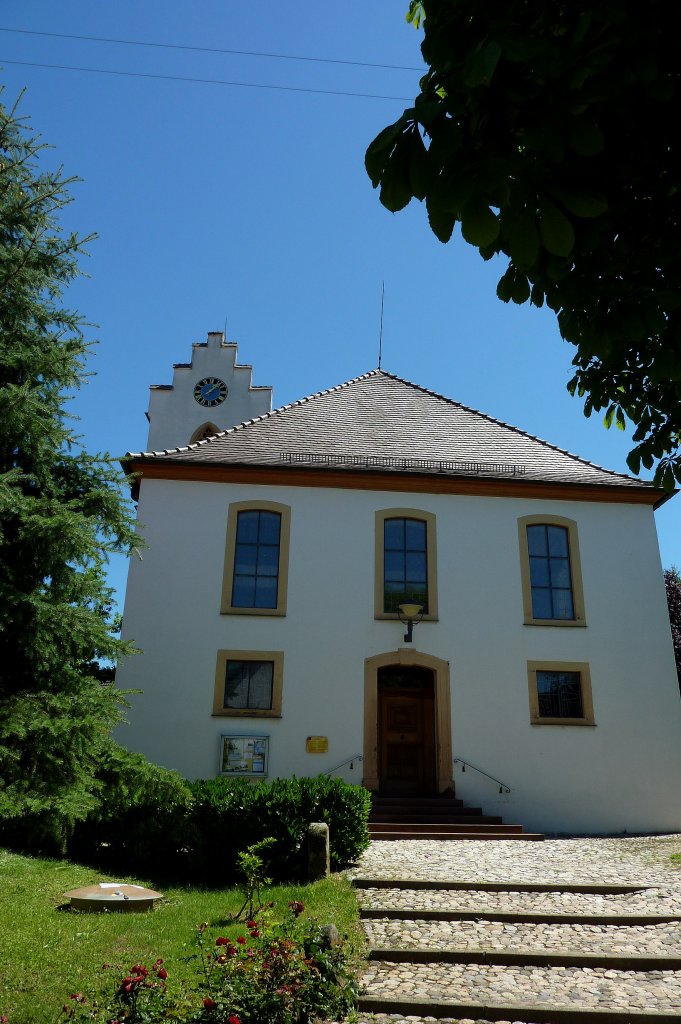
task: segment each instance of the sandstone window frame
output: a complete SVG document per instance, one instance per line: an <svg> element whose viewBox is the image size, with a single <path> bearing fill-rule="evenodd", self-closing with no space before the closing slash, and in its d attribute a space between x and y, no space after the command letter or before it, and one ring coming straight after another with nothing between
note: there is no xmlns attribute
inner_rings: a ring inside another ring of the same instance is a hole
<svg viewBox="0 0 681 1024"><path fill-rule="evenodd" d="M396 519L409 519L424 522L426 529L426 554L428 609L422 616L422 621L438 621L437 551L436 522L436 514L420 509L399 507L375 510L375 555L374 618L380 620L399 620L397 611L385 611L385 520Z"/></svg>
<svg viewBox="0 0 681 1024"><path fill-rule="evenodd" d="M528 686L530 713L530 721L532 725L549 726L555 725L564 726L595 726L590 668L589 663L585 662L551 661L547 660L533 660L527 662ZM562 672L579 674L583 716L579 717L573 717L545 716L540 714L537 672Z"/></svg>
<svg viewBox="0 0 681 1024"><path fill-rule="evenodd" d="M247 718L282 718L282 713L284 659L284 651L279 651L221 649L217 653L212 717ZM227 666L229 662L272 662L273 670L272 697L270 708L228 708L224 706Z"/></svg>
<svg viewBox="0 0 681 1024"><path fill-rule="evenodd" d="M587 627L577 522L566 517L546 513L522 516L518 520L518 530L524 624L534 626ZM573 618L539 618L534 615L532 596L532 586L527 528L540 525L562 527L567 530L573 611Z"/></svg>
<svg viewBox="0 0 681 1024"><path fill-rule="evenodd" d="M230 503L228 510L222 592L220 610L222 614L265 616L285 616L287 611L288 572L290 549L290 534L291 506L282 503L256 499ZM243 606L233 604L233 598L238 518L239 512L262 511L278 513L280 518L279 552L277 578L277 598L276 605L272 607Z"/></svg>

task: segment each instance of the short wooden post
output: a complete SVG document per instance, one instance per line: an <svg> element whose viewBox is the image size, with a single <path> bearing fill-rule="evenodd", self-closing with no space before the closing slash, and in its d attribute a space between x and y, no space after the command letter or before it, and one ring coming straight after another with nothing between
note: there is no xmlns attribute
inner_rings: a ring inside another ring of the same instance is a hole
<svg viewBox="0 0 681 1024"><path fill-rule="evenodd" d="M308 844L308 878L313 881L330 875L329 827L325 822L321 823L311 823L308 828L307 840Z"/></svg>

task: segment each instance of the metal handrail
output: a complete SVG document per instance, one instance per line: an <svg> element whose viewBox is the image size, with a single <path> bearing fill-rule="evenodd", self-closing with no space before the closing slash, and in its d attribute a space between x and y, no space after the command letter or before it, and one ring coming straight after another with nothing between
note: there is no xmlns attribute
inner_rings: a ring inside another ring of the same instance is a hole
<svg viewBox="0 0 681 1024"><path fill-rule="evenodd" d="M462 765L462 772L465 772L467 766L499 785L499 794L505 793L509 794L512 790L508 786L499 780L478 768L469 762L457 757L453 759L454 766L458 763Z"/></svg>
<svg viewBox="0 0 681 1024"><path fill-rule="evenodd" d="M351 771L353 768L353 761L363 761L363 754L356 753L331 769L322 773L323 776L328 776L339 770L349 764Z"/></svg>

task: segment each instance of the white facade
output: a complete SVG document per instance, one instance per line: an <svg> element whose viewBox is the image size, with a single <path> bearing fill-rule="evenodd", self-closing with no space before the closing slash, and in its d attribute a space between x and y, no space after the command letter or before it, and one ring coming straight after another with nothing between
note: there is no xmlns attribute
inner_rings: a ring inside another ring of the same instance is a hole
<svg viewBox="0 0 681 1024"><path fill-rule="evenodd" d="M509 786L512 793L500 796L497 785L470 769L451 771L458 797L530 829L548 832L607 833L681 831L681 712L652 507L634 502L401 491L399 474L391 490L328 486L143 478L138 517L147 547L131 563L124 615L124 632L144 653L127 659L117 674L120 687L144 691L131 699L130 724L118 730L121 743L190 778L216 776L221 734L269 736L269 777L318 775L363 752L366 758L336 772L349 781L360 782L377 735L376 723L367 718L366 664L379 656L437 659L449 667L451 722L438 726L437 744L446 746L451 726L451 752ZM221 613L228 514L232 503L266 501L291 507L286 614L277 616ZM437 541L438 620L417 623L412 645L404 644L402 623L374 617L376 513L393 507L434 515ZM576 523L585 609L584 626L528 625L524 622L518 519L530 515L561 516ZM228 718L213 714L216 662L220 651L283 652L283 685L281 718ZM594 725L531 724L527 663L585 663L589 665ZM328 736L327 753L307 753L307 737Z"/></svg>

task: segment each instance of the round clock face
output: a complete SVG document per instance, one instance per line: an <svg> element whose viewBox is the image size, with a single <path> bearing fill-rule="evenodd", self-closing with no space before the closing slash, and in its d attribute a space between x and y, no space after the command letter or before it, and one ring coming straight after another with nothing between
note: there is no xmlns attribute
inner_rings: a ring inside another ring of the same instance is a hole
<svg viewBox="0 0 681 1024"><path fill-rule="evenodd" d="M208 407L213 407L222 403L225 399L227 395L227 386L221 379L213 377L205 377L196 383L193 394L195 399L201 406Z"/></svg>

